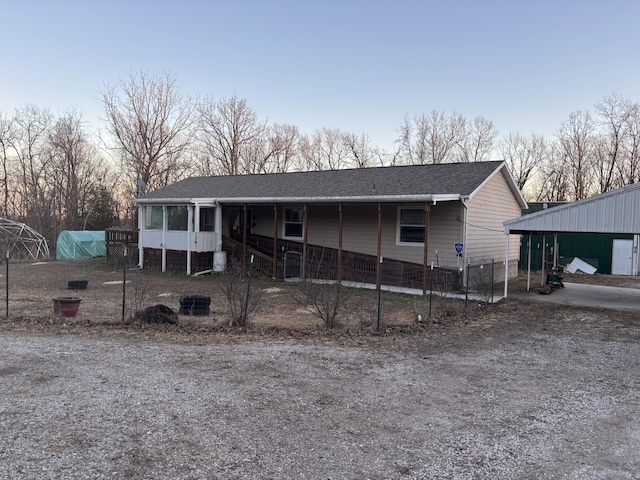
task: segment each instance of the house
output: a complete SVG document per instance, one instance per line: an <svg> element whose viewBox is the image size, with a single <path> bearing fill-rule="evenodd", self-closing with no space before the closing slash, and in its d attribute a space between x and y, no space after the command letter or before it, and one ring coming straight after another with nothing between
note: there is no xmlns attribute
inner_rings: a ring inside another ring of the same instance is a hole
<svg viewBox="0 0 640 480"><path fill-rule="evenodd" d="M454 287L464 282L464 266L495 263L503 272L496 271L496 278L504 277L506 267L510 276L517 275L518 243L513 241L507 258L504 242L503 222L518 215L527 205L503 161L382 167L344 170L233 176L193 177L175 183L136 199L139 216L139 267L193 273L205 271L222 271L233 258L243 263L254 257L254 268L276 278L309 277L399 286L426 290L430 277Z"/></svg>

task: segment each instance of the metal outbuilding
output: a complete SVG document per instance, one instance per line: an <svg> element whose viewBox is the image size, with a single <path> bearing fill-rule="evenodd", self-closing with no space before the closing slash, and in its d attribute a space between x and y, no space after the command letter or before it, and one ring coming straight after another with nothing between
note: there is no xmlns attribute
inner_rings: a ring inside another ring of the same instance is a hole
<svg viewBox="0 0 640 480"><path fill-rule="evenodd" d="M632 234L633 238L628 245L628 253L623 253L629 262L631 275L637 275L639 266L640 220L640 182L625 187L588 198L503 222L508 247L509 235L516 234L528 235L537 234L549 234L557 236L558 232L589 233ZM557 245L552 251L557 254ZM505 283L505 297L507 293L507 287ZM529 253L531 246L529 242ZM530 263L528 269L530 273Z"/></svg>

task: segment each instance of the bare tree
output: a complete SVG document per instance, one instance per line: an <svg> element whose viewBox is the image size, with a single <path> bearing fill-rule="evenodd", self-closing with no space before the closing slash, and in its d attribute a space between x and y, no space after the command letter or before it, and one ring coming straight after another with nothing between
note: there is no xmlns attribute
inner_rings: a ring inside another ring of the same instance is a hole
<svg viewBox="0 0 640 480"><path fill-rule="evenodd" d="M164 76L154 76L144 73L136 74L131 74L116 85L106 86L101 93L109 130L115 139L115 148L119 153L122 170L127 182L126 186L130 197L137 195L137 181L142 180L149 192L178 179L189 167L184 161L186 151L192 143L195 115L195 103L189 98L182 97L176 86L176 77L168 74Z"/></svg>
<svg viewBox="0 0 640 480"><path fill-rule="evenodd" d="M368 135L363 132L362 134L358 135L351 133L343 133L343 141L347 150L349 153L349 165L358 168L372 167L380 161L379 151L376 147L372 145L371 141Z"/></svg>
<svg viewBox="0 0 640 480"><path fill-rule="evenodd" d="M428 116L424 114L414 117L412 123L407 116L403 119L403 123L399 129L399 135L397 142L401 147L402 154L405 159L405 163L418 164L436 164L450 162L455 159L455 149L462 141L466 120L462 115L455 113L448 117L444 112L433 111Z"/></svg>
<svg viewBox="0 0 640 480"><path fill-rule="evenodd" d="M493 150L498 133L493 123L483 117L479 116L474 118L472 121L464 123L459 132L459 141L458 145L460 162L477 162L487 160Z"/></svg>
<svg viewBox="0 0 640 480"><path fill-rule="evenodd" d="M499 149L501 156L506 162L519 188L524 191L539 170L549 158L549 147L544 137L534 134L529 137L525 137L518 133L510 133L507 137L503 138L499 144Z"/></svg>
<svg viewBox="0 0 640 480"><path fill-rule="evenodd" d="M49 239L55 223L51 208L50 195L51 187L49 162L50 158L46 155L47 149L47 136L53 121L52 115L45 109L40 109L33 105L28 104L24 108L17 110L13 118L14 134L8 143L15 157L15 162L8 175L10 184L9 191L11 212L7 212L13 218L20 219L31 226Z"/></svg>
<svg viewBox="0 0 640 480"><path fill-rule="evenodd" d="M628 119L631 112L626 103L622 98L616 95L605 97L595 108L599 118L599 123L603 130L596 143L594 168L599 185L599 194L623 185L616 180L615 176L619 171L619 165L623 162L624 150L623 146L627 135Z"/></svg>
<svg viewBox="0 0 640 480"><path fill-rule="evenodd" d="M640 181L640 103L628 101L626 103L628 111L625 122L626 140L622 146L624 153L624 161L618 166L623 185L629 185Z"/></svg>
<svg viewBox="0 0 640 480"><path fill-rule="evenodd" d="M290 125L286 125L276 124L272 126L265 126L262 135L254 137L253 141L249 142L243 152L244 158L242 163L244 166L244 173L282 173L287 171L294 166L298 153L299 147L298 143L299 139L299 133L297 127Z"/></svg>
<svg viewBox="0 0 640 480"><path fill-rule="evenodd" d="M223 99L217 102L210 98L205 99L199 106L199 115L200 121L199 136L203 149L206 174L239 175L237 174L255 173L260 170L252 156L256 151L256 142L260 141L265 133L266 123L258 120L256 113L249 107L246 100L234 96L228 99Z"/></svg>
<svg viewBox="0 0 640 480"><path fill-rule="evenodd" d="M533 196L535 201L567 201L572 200L572 187L570 183L571 174L569 164L564 161L561 146L556 142L550 142L547 147L547 155L545 161L541 163L539 173L535 178L537 187Z"/></svg>
<svg viewBox="0 0 640 480"><path fill-rule="evenodd" d="M558 133L558 137L564 162L569 168L569 174L571 181L573 199L577 200L585 198L592 193L593 175L593 160L595 148L595 125L589 112L583 111L578 111L570 114L568 120L563 122Z"/></svg>
<svg viewBox="0 0 640 480"><path fill-rule="evenodd" d="M300 147L300 151L302 166L302 170L337 170L345 168L348 166L349 151L346 147L343 137L343 133L337 128L324 128L316 130L311 137L305 136L301 136Z"/></svg>
<svg viewBox="0 0 640 480"><path fill-rule="evenodd" d="M0 151L2 166L2 180L3 209L0 216L8 219L9 213L9 160L7 155L7 151L14 139L13 124L13 120L2 112L0 112Z"/></svg>
<svg viewBox="0 0 640 480"><path fill-rule="evenodd" d="M109 170L109 164L99 157L95 148L90 142L81 116L75 111L59 117L49 132L49 150L47 154L51 158L52 178L55 188L51 199L56 207L61 229L82 229L86 224L86 218L92 206L92 195L99 189Z"/></svg>

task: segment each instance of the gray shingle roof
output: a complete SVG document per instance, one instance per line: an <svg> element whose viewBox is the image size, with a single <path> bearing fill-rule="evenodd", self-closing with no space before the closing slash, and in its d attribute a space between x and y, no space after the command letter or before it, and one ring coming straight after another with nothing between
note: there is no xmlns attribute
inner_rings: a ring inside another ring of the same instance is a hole
<svg viewBox="0 0 640 480"><path fill-rule="evenodd" d="M339 197L369 197L373 200L380 197L406 195L458 195L467 196L474 192L482 183L502 165L502 161L383 167L328 171L296 172L276 174L198 177L188 178L150 193L139 199L142 203L146 201L178 199L225 199L225 201L259 199L277 199L283 201L289 199Z"/></svg>

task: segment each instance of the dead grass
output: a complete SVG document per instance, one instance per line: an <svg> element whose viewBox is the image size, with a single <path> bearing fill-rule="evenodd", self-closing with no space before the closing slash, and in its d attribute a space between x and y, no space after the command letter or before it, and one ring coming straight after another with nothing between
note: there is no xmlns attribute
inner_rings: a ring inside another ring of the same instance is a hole
<svg viewBox="0 0 640 480"><path fill-rule="evenodd" d="M211 297L211 315L201 316L180 315L179 329L191 331L229 331L227 303L222 291L222 279L221 275L190 276L135 269L124 270L107 264L104 258L76 261L56 261L9 264L9 322L3 323L6 329L10 325L35 328L39 324L49 326L62 325L66 328L97 328L106 329L141 328L131 322L135 312L147 306L163 304L178 312L180 298L186 295L206 295ZM324 331L323 322L294 300L299 288L298 284L256 277L251 280L264 296L250 326L253 330L303 333ZM429 309L433 318L459 311L464 308L463 302L437 297L424 297L383 292L381 299L381 321L383 328L403 328L414 325L419 314L425 322L429 322ZM369 332L377 330L378 300L376 291L358 290L345 301L337 319L337 329L342 332ZM82 301L77 317L61 318L53 314L52 299L58 296L82 296ZM74 291L66 289L70 280L88 280L87 290Z"/></svg>

